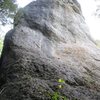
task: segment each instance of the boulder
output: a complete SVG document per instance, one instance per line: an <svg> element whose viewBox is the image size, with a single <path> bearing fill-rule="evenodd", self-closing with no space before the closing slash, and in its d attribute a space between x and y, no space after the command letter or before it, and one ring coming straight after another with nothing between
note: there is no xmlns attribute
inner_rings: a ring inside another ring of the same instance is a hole
<svg viewBox="0 0 100 100"><path fill-rule="evenodd" d="M89 30L85 22L85 20L82 14L80 4L75 0L39 0L32 2L24 8L19 10L15 17L13 30L9 31L5 36L4 45L0 61L0 100L68 100L100 100L100 48L98 48L93 40L89 34L90 34ZM53 99L58 97L60 99Z"/></svg>

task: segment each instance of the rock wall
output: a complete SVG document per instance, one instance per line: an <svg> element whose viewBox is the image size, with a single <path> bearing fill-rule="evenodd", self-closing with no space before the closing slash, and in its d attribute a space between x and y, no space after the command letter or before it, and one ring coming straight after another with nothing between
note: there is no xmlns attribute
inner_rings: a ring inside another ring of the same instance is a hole
<svg viewBox="0 0 100 100"><path fill-rule="evenodd" d="M6 34L2 55L0 61L0 100L52 100L53 95L57 92L59 92L59 95L65 97L69 98L69 100L100 100L100 49L96 45L92 39L89 34L90 34L84 18L82 14L81 9L79 3L75 0L38 0L31 3L24 8L19 10L15 17L14 25L14 29L10 31ZM61 98L58 100L62 100Z"/></svg>

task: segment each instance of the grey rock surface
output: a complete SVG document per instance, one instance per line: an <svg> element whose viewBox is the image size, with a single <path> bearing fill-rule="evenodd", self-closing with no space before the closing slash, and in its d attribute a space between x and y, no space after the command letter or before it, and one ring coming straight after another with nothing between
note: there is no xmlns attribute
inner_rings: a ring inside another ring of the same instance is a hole
<svg viewBox="0 0 100 100"><path fill-rule="evenodd" d="M51 98L55 92L59 92L61 96L65 96L71 100L100 100L100 48L98 48L90 36L90 33L83 17L79 3L75 0L38 0L31 3L23 9L18 12L15 18L14 25L14 29L8 32L5 37L4 46L2 54L0 61L0 100L52 100ZM65 80L61 83L57 80ZM63 87L59 89L59 85ZM62 98L58 100L63 100Z"/></svg>

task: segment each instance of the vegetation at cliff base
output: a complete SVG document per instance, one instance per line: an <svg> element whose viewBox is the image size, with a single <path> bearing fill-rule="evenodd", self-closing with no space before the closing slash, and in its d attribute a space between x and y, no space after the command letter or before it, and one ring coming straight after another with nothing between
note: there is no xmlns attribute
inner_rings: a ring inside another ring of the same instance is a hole
<svg viewBox="0 0 100 100"><path fill-rule="evenodd" d="M3 40L1 38L0 40L0 55L1 55L3 44Z"/></svg>

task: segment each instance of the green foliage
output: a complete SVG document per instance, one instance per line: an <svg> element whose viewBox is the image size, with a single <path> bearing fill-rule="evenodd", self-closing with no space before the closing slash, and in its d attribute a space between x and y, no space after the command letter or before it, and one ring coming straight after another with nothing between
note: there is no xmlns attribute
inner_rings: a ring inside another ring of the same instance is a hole
<svg viewBox="0 0 100 100"><path fill-rule="evenodd" d="M53 92L55 93L51 96L51 100L70 100L64 96L61 95L57 92Z"/></svg>
<svg viewBox="0 0 100 100"><path fill-rule="evenodd" d="M3 40L0 39L0 55L1 55L3 44Z"/></svg>
<svg viewBox="0 0 100 100"><path fill-rule="evenodd" d="M59 89L63 88L62 84L66 82L65 81L64 79L58 79L58 83L60 83L58 86Z"/></svg>
<svg viewBox="0 0 100 100"><path fill-rule="evenodd" d="M61 95L58 91L60 88L61 90L63 86L61 85L66 82L65 81L64 79L58 79L57 83L58 82L59 83L58 88L58 90L52 94L50 94L51 100L70 100L66 97Z"/></svg>
<svg viewBox="0 0 100 100"><path fill-rule="evenodd" d="M63 79L58 79L58 82L61 83L65 83L65 80Z"/></svg>
<svg viewBox="0 0 100 100"><path fill-rule="evenodd" d="M14 26L18 25L18 23L19 23L22 16L24 16L23 10L24 9L20 8L17 13L14 19Z"/></svg>
<svg viewBox="0 0 100 100"><path fill-rule="evenodd" d="M9 18L14 18L14 16L17 10L17 3L16 5L14 0L2 0L2 2L0 4L0 20L1 24L5 25L5 24L10 22Z"/></svg>
<svg viewBox="0 0 100 100"><path fill-rule="evenodd" d="M51 95L50 93L49 95L51 98L51 100L71 100L67 97L62 95L58 92L60 88L61 89L64 89L62 88L63 86L61 85L65 83L65 80L63 79L58 79L58 81L57 82L61 84L59 85L58 86L58 90ZM78 100L74 98L73 100Z"/></svg>
<svg viewBox="0 0 100 100"><path fill-rule="evenodd" d="M10 13L11 12L15 12L16 10L16 6L17 8L16 4L13 4L15 3L11 0L3 0L5 1L1 3L0 6L1 9L8 9Z"/></svg>

